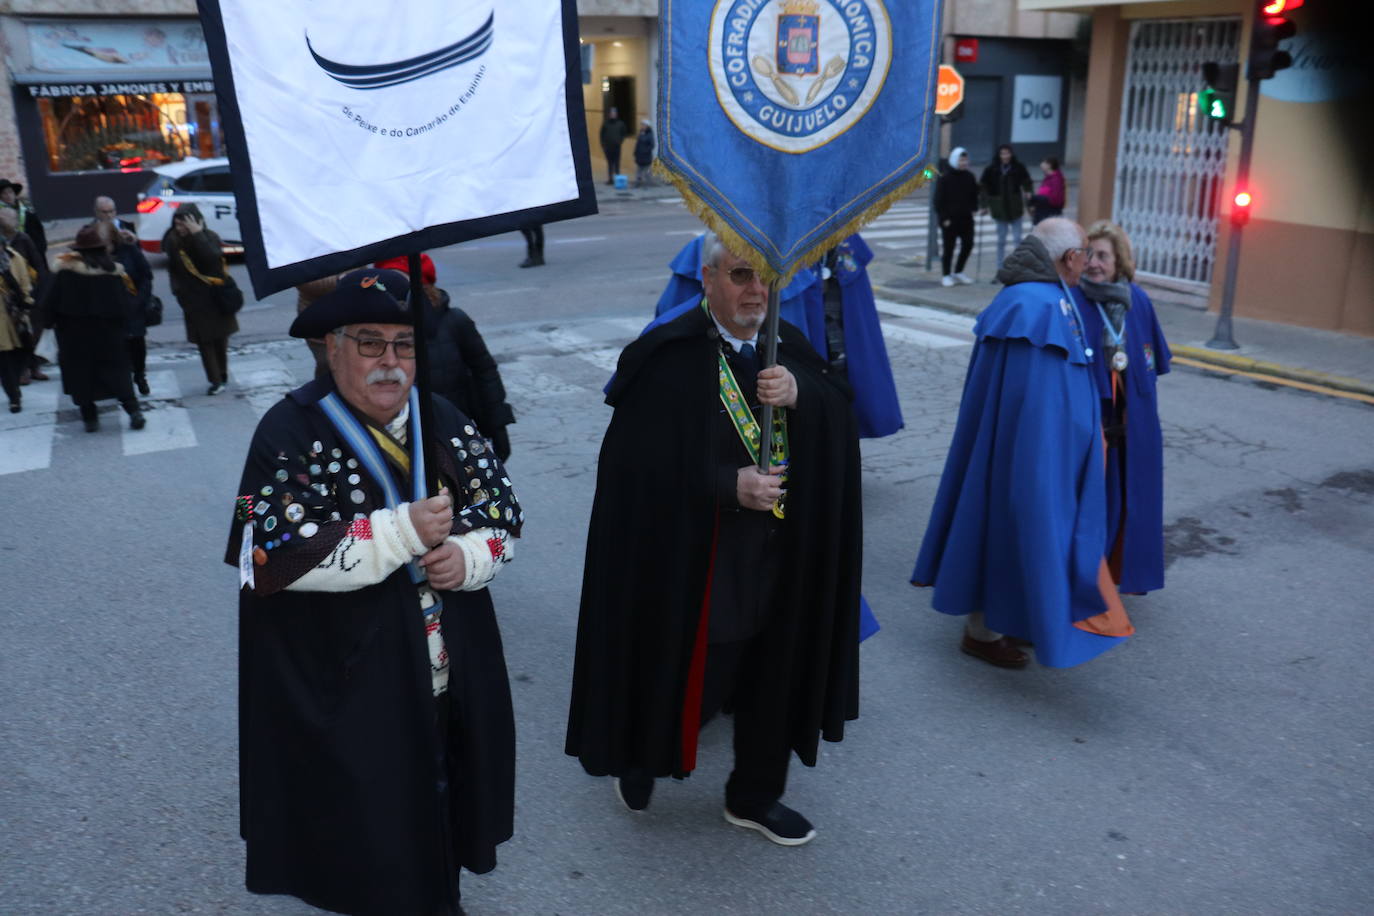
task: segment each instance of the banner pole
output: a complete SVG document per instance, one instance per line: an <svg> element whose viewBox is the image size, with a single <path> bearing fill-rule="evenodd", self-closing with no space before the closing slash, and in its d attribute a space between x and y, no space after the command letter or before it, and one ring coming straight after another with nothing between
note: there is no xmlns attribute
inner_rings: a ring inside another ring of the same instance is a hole
<svg viewBox="0 0 1374 916"><path fill-rule="evenodd" d="M775 278L769 285L764 344L763 362L764 368L771 368L776 364L780 310L780 300L779 281ZM773 418L774 409L772 405L762 405L761 432L758 462L758 467L761 473L767 474L770 468Z"/></svg>
<svg viewBox="0 0 1374 916"><path fill-rule="evenodd" d="M427 494L433 497L432 483L438 472L434 444L433 412L430 391L429 361L424 330L428 300L424 290L420 254L416 252L408 255L409 292L411 313L414 325L415 353L415 375L414 382L417 392L423 441L419 446L422 450L427 479L423 483Z"/></svg>

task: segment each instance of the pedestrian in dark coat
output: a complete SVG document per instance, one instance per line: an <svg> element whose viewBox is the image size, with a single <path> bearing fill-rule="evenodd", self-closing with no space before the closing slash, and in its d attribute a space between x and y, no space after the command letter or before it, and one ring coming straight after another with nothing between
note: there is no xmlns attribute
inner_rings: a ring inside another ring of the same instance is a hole
<svg viewBox="0 0 1374 916"><path fill-rule="evenodd" d="M135 286L135 302L130 310L126 327L126 343L134 382L140 395L149 395L150 391L146 376L146 352L147 315L153 296L153 277L151 268L133 233L120 227L116 222L102 222L95 224L112 245L112 254Z"/></svg>
<svg viewBox="0 0 1374 916"><path fill-rule="evenodd" d="M612 106L608 111L600 131L599 137L601 146L607 161L608 171L607 185L614 184L615 176L619 173L620 149L628 131L626 124L619 117L618 110Z"/></svg>
<svg viewBox="0 0 1374 916"><path fill-rule="evenodd" d="M526 244L527 256L517 267L527 268L545 265L544 254L545 237L542 224L534 223L519 229Z"/></svg>
<svg viewBox="0 0 1374 916"><path fill-rule="evenodd" d="M464 310L453 305L449 294L436 286L437 272L431 257L421 254L423 289L432 307L425 315L425 331L431 392L444 397L471 419L489 440L497 457L504 461L510 456L510 442L506 427L515 422L499 370L472 318ZM375 264L379 269L405 270L405 258L395 258Z"/></svg>
<svg viewBox="0 0 1374 916"><path fill-rule="evenodd" d="M651 168L654 157L655 141L652 126L648 119L642 119L634 150L634 160L637 166L636 187L642 187L651 183Z"/></svg>
<svg viewBox="0 0 1374 916"><path fill-rule="evenodd" d="M48 246L44 227L31 201L21 196L24 185L5 179L0 181L0 205L14 211L18 218L19 228L31 238L39 254L45 256Z"/></svg>
<svg viewBox="0 0 1374 916"><path fill-rule="evenodd" d="M40 253L37 247L29 236L20 230L20 217L18 211L11 207L0 206L0 242L22 257L30 274L32 299L36 303L43 302L51 277L51 272L45 255ZM46 381L50 377L41 369L48 361L37 356L36 351L44 330L44 322L41 309L30 310L28 321L32 334L23 350L21 373L21 384L27 384L29 380ZM26 279L16 274L16 279L22 282Z"/></svg>
<svg viewBox="0 0 1374 916"><path fill-rule="evenodd" d="M162 241L162 247L168 258L168 272L172 291L184 313L188 340L198 347L209 387L207 394L216 395L224 390L228 382L227 349L229 337L239 330L236 316L222 313L215 303L215 292L207 278L224 278L228 274L219 236L206 228L203 216L196 204L185 204L180 207Z"/></svg>
<svg viewBox="0 0 1374 916"><path fill-rule="evenodd" d="M975 282L963 272L974 245L974 220L979 202L979 185L969 168L969 158L964 148L956 147L949 156L948 165L937 180L933 195L933 205L941 228L943 244L942 253L943 286L950 287L957 283L970 284ZM961 242L957 263L953 262L955 241Z"/></svg>
<svg viewBox="0 0 1374 916"><path fill-rule="evenodd" d="M30 358L31 342L33 338L33 305L31 272L22 255L7 246L0 245L0 385L9 399L9 409L12 414L22 411L21 376Z"/></svg>
<svg viewBox="0 0 1374 916"><path fill-rule="evenodd" d="M117 398L130 417L131 429L142 429L146 423L134 394L125 339L127 323L136 293L133 283L110 254L105 240L94 226L81 228L70 252L60 256L44 306L49 322L57 333L63 388L78 406L87 432L96 432L99 423L96 401Z"/></svg>
<svg viewBox="0 0 1374 916"><path fill-rule="evenodd" d="M996 160L983 171L980 180L984 208L990 213L996 225L997 237L997 261L999 268L1005 259L1007 234L1010 229L1016 246L1022 241L1022 221L1025 210L1025 197L1032 189L1031 178L1025 166L1015 157L1013 147L1005 144L998 148Z"/></svg>

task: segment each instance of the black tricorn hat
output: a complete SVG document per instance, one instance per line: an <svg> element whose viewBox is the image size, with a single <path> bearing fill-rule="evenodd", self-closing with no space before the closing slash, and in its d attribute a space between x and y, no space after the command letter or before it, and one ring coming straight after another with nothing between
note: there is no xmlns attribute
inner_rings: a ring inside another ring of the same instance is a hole
<svg viewBox="0 0 1374 916"><path fill-rule="evenodd" d="M405 301L410 287L405 274L389 269L367 268L353 271L341 277L335 290L321 297L298 315L288 331L293 338L318 339L340 327L358 324L392 324L413 326L413 316Z"/></svg>
<svg viewBox="0 0 1374 916"><path fill-rule="evenodd" d="M16 194L22 193L24 186L8 179L0 179L0 190L7 188L12 188Z"/></svg>

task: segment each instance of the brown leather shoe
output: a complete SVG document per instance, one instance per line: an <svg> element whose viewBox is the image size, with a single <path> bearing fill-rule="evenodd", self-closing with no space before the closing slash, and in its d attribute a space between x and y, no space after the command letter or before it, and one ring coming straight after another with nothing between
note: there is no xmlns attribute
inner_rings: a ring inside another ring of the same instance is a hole
<svg viewBox="0 0 1374 916"><path fill-rule="evenodd" d="M1024 668L1028 663L1028 656L1011 644L1006 636L995 641L987 642L973 639L965 632L960 645L961 651L995 666L1007 668Z"/></svg>

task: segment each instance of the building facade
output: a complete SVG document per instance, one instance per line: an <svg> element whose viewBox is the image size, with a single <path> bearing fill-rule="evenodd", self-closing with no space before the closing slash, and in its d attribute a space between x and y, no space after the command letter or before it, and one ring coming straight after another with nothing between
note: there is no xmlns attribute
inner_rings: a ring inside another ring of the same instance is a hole
<svg viewBox="0 0 1374 916"><path fill-rule="evenodd" d="M1231 202L1237 187L1240 133L1205 117L1198 104L1202 63L1244 62L1259 5L1258 0L1158 0L1110 5L1090 0L1019 0L1022 11L1073 11L1091 15L1091 43L1083 124L1083 156L1078 213L1083 222L1101 218L1118 222L1129 232L1141 269L1154 280L1207 296L1214 309L1220 304L1231 225ZM1362 4L1308 4L1291 14L1299 33L1286 44L1295 65L1260 83L1258 97L1248 98L1243 77L1236 105L1239 117L1257 117L1248 189L1253 213L1243 232L1233 306L1238 315L1368 335L1374 334L1374 174L1362 161L1369 139L1371 89L1367 52L1354 46L1363 31L1356 23L1336 21L1335 15L1358 16Z"/></svg>

